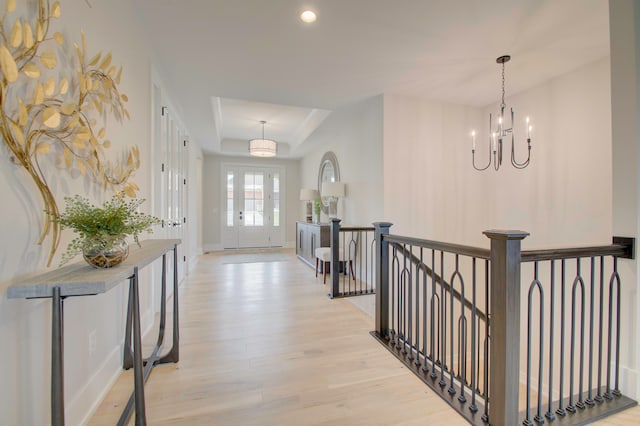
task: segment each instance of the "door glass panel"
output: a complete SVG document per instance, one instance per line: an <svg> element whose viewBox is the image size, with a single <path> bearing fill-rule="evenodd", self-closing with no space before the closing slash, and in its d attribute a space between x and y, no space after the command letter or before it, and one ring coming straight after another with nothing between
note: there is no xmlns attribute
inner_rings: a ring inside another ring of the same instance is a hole
<svg viewBox="0 0 640 426"><path fill-rule="evenodd" d="M250 172L244 174L244 227L257 226L263 226L264 222L263 218L264 214L264 177L262 173L248 173Z"/></svg>
<svg viewBox="0 0 640 426"><path fill-rule="evenodd" d="M273 226L276 227L280 226L280 222L279 218L280 214L280 184L279 173L274 173L273 182Z"/></svg>
<svg viewBox="0 0 640 426"><path fill-rule="evenodd" d="M227 217L226 222L227 226L232 227L234 226L234 172L227 172L226 200L226 215Z"/></svg>

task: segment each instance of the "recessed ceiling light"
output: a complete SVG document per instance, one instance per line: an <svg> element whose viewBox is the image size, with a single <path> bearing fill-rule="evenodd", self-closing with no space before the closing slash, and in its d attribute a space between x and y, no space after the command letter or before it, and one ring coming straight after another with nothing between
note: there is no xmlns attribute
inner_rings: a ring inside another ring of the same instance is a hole
<svg viewBox="0 0 640 426"><path fill-rule="evenodd" d="M310 10L306 10L301 13L300 18L303 22L308 23L312 23L316 21L317 17L315 13Z"/></svg>

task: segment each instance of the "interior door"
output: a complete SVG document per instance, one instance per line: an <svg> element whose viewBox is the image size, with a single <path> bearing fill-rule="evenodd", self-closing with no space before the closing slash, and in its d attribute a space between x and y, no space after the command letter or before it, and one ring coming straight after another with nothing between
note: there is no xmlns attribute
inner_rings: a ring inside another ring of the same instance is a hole
<svg viewBox="0 0 640 426"><path fill-rule="evenodd" d="M185 174L187 157L185 152L187 148L186 136L181 128L172 116L168 108L161 107L158 128L160 134L158 159L161 163L159 168L160 172L159 183L156 187L155 195L159 201L156 214L162 219L162 230L155 235L156 238L166 238L179 239L183 242L178 249L179 258L178 267L178 278L182 281L186 272L185 264L186 244L185 240L186 214L185 204L186 180ZM168 262L168 274L172 274L173 262Z"/></svg>
<svg viewBox="0 0 640 426"><path fill-rule="evenodd" d="M223 170L223 181L224 207L222 241L224 248L249 248L282 246L284 242L283 218L280 206L282 202L283 194L281 186L283 171L279 168L275 168L248 166L224 165Z"/></svg>

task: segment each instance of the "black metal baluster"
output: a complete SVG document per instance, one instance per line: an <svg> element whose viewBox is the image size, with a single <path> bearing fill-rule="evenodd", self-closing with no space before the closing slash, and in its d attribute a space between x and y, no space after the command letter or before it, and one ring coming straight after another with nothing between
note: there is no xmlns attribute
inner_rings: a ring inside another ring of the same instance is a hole
<svg viewBox="0 0 640 426"><path fill-rule="evenodd" d="M533 420L540 424L544 423L544 418L542 414L542 401L543 393L541 392L543 381L543 372L544 350L544 293L542 285L538 278L538 267L536 262L535 270L536 280L536 284L539 291L539 298L540 302L539 311L539 315L540 319L539 324L539 351L538 358L539 356L538 375L538 390L537 413Z"/></svg>
<svg viewBox="0 0 640 426"><path fill-rule="evenodd" d="M393 254L391 264L391 287L390 291L391 295L391 324L390 337L392 341L396 338L396 329L400 330L396 326L396 315L395 311L396 303L395 301L396 297L396 265L399 269L397 254L397 250L394 246L393 250Z"/></svg>
<svg viewBox="0 0 640 426"><path fill-rule="evenodd" d="M467 329L467 321L465 313L465 289L464 280L459 270L459 257L457 253L455 259L456 260L455 273L451 280L452 295L453 295L454 283L454 277L457 276L460 283L460 290L461 296L460 301L461 315L458 320L458 369L457 373L460 381L461 390L457 400L462 403L466 403L466 397L464 393L465 385L467 383L466 370ZM453 379L448 393L452 394L453 382ZM453 392L455 394L455 389L454 387Z"/></svg>
<svg viewBox="0 0 640 426"><path fill-rule="evenodd" d="M444 277L444 252L440 250L440 271L441 293L441 325L442 329L441 334L442 341L441 342L442 346L441 361L441 372L439 384L442 388L446 386L446 382L444 378L445 370L447 369L446 362L446 295L444 285L444 279L441 277Z"/></svg>
<svg viewBox="0 0 640 426"><path fill-rule="evenodd" d="M404 353L407 354L407 345L409 348L408 352L409 354L408 359L413 361L413 352L412 348L413 344L413 305L413 287L411 267L412 263L410 257L413 251L413 246L410 246L409 252L405 257L405 276L407 296L406 304L407 308L407 337L405 340ZM407 262L409 262L409 265L407 269Z"/></svg>
<svg viewBox="0 0 640 426"><path fill-rule="evenodd" d="M359 293L363 295L367 288L366 273L366 267L367 269L366 260L366 256L363 260L362 249L362 240L363 238L362 233L363 232L359 231L357 240L361 243L356 245L355 251L357 252L359 263L359 269L358 269L360 276L360 289ZM365 287L363 292L363 271L365 271L365 277L364 275L365 284L364 282ZM367 233L368 232L364 232L364 237L366 240ZM362 268L363 261L365 262L365 269ZM366 250L366 242L364 246Z"/></svg>
<svg viewBox="0 0 640 426"><path fill-rule="evenodd" d="M360 231L352 231L352 233L353 253L351 253L351 248L349 255L353 254L353 258L349 257L349 271L348 269L349 280L353 279L354 287L353 295L363 292L362 291L362 283L360 279L360 284L358 284L358 281L355 276L355 270L362 270L362 266L360 263L356 269L356 263L361 261L361 258L357 254L357 249L358 245L357 243L360 239ZM355 234L355 239L353 238Z"/></svg>
<svg viewBox="0 0 640 426"><path fill-rule="evenodd" d="M376 243L375 234L370 247L371 257L370 261L371 265L371 292L373 293L375 288L377 284L375 280L376 280L376 275L374 272L376 267L375 262L375 245Z"/></svg>
<svg viewBox="0 0 640 426"><path fill-rule="evenodd" d="M350 295L352 294L351 285L351 276L349 270L348 272L350 258L351 242L347 243L346 236L346 232L343 232L342 235L343 245L342 243L343 250L344 262L343 269L343 273L341 277L343 282L343 294Z"/></svg>
<svg viewBox="0 0 640 426"><path fill-rule="evenodd" d="M600 255L600 281L599 304L599 312L598 319L599 317L598 332L598 365L597 369L598 373L597 382L597 391L594 400L600 403L604 402L601 389L602 387L602 353L603 327L604 287L604 257Z"/></svg>
<svg viewBox="0 0 640 426"><path fill-rule="evenodd" d="M584 373L584 340L585 326L585 295L584 280L582 279L580 267L580 257L577 262L578 262L577 266L581 279L581 305L580 336L580 347L579 351L580 355L579 364L579 377L578 400L576 406L581 409L584 409L585 407L583 391Z"/></svg>
<svg viewBox="0 0 640 426"><path fill-rule="evenodd" d="M369 232L364 232L364 237L365 241L363 247L365 253L363 254L365 265L364 271L365 287L365 294L368 294L370 289L373 285L372 273L371 272L373 269L373 264L371 261L371 268L370 270L369 248L369 244L368 240ZM362 280L362 269L360 272Z"/></svg>
<svg viewBox="0 0 640 426"><path fill-rule="evenodd" d="M609 283L609 290L608 313L608 319L607 350L607 358L606 387L604 397L610 401L613 397L611 390L611 369L612 357L611 353L612 349L612 326L613 292L612 293L613 278L615 271L615 269L610 278ZM615 257L614 260L615 263Z"/></svg>
<svg viewBox="0 0 640 426"><path fill-rule="evenodd" d="M345 273L347 269L347 264L346 260L348 256L349 249L346 240L346 232L340 232L341 236L341 245L343 253L341 257L339 257L338 272L338 277L341 283L341 296L348 296L350 293L350 281L347 280Z"/></svg>
<svg viewBox="0 0 640 426"><path fill-rule="evenodd" d="M471 402L468 409L475 414L478 410L476 403L477 388L476 365L477 360L476 353L477 355L476 348L476 317L477 313L476 308L476 258L472 257L472 301L471 324L471 382L470 386L471 390Z"/></svg>
<svg viewBox="0 0 640 426"><path fill-rule="evenodd" d="M343 261L340 261L343 263L342 268L342 274L339 275L343 284L343 295L352 295L351 284L351 276L348 271L349 263L350 250L351 246L350 242L347 242L347 232L342 232Z"/></svg>
<svg viewBox="0 0 640 426"><path fill-rule="evenodd" d="M584 311L583 307L584 301L584 284L580 272L580 258L577 258L577 274L572 286L571 317L571 333L570 356L570 385L569 404L566 410L572 413L576 413L576 406L580 408L577 403L574 406L574 383L575 361L575 341L576 321L575 317L576 305L576 291L578 284L580 284L582 299L581 311ZM582 372L582 368L580 368L580 377L579 381L581 382ZM581 321L581 328L583 328L584 323ZM579 391L581 388L581 384L580 382ZM579 397L578 404L580 402L580 395Z"/></svg>
<svg viewBox="0 0 640 426"><path fill-rule="evenodd" d="M425 373L429 373L429 368L427 352L427 342L429 337L428 324L433 333L433 325L429 323L429 317L430 311L427 296L429 292L429 276L426 263L422 263L422 303L423 307L422 314L422 352L424 355L424 362L422 365L422 369ZM420 249L420 256L421 262L423 257L422 249Z"/></svg>
<svg viewBox="0 0 640 426"><path fill-rule="evenodd" d="M403 299L404 293L402 287L402 272L400 269L400 261L398 258L398 336L396 345L396 349L399 349L403 347L400 343L400 339L404 339L404 326L402 320L404 314L403 303Z"/></svg>
<svg viewBox="0 0 640 426"><path fill-rule="evenodd" d="M485 260L485 311L486 315L485 320L484 358L484 381L483 385L484 405L484 412L482 418L483 422L488 424L490 420L489 413L489 354L490 336L489 332L490 326L490 320L491 316L489 308L490 304L489 288L490 266L489 260Z"/></svg>
<svg viewBox="0 0 640 426"><path fill-rule="evenodd" d="M545 417L550 420L555 420L555 415L553 409L553 375L554 347L555 325L554 317L555 305L555 260L550 260L550 320L549 355L548 404L548 409ZM542 388L542 383L540 383L538 388Z"/></svg>
<svg viewBox="0 0 640 426"><path fill-rule="evenodd" d="M591 275L590 280L590 307L589 330L589 349L588 372L588 394L585 403L590 406L596 405L593 399L592 391L593 361L593 339L594 317L594 304L595 268L595 259L592 255L590 259L590 271Z"/></svg>
<svg viewBox="0 0 640 426"><path fill-rule="evenodd" d="M620 342L620 278L618 274L617 267L617 257L614 257L614 271L612 277L613 282L615 282L616 288L616 355L615 359L614 382L614 386L613 395L618 397L622 395L619 389L619 372ZM611 292L611 284L610 287L610 299L612 295Z"/></svg>
<svg viewBox="0 0 640 426"><path fill-rule="evenodd" d="M422 316L420 308L421 306L421 301L420 297L421 291L422 286L420 285L421 269L421 258L420 263L416 263L414 276L415 278L415 321L416 325L415 330L414 344L416 355L416 361L415 366L421 366L420 357L421 350L420 346L422 342L421 323ZM421 247L419 251L422 251Z"/></svg>
<svg viewBox="0 0 640 426"><path fill-rule="evenodd" d="M349 292L352 294L357 294L358 290L358 285L356 279L354 270L356 261L357 260L356 256L357 246L358 246L357 241L359 241L359 231L351 231L351 237L350 248L349 253L348 262L345 261L345 272L348 276L350 284L352 279L354 288L353 293ZM351 252L351 247L353 247L353 252ZM351 255L351 254L353 254L353 261ZM358 235L354 238L354 235ZM361 264L360 269L361 271ZM350 286L351 289L351 283Z"/></svg>
<svg viewBox="0 0 640 426"><path fill-rule="evenodd" d="M561 322L560 329L560 357L559 380L559 406L555 413L563 417L567 414L564 408L564 396L563 392L564 378L564 360L565 336L566 332L565 325L565 288L566 280L565 259L561 259L561 307L560 318Z"/></svg>
<svg viewBox="0 0 640 426"><path fill-rule="evenodd" d="M428 288L428 276L426 264L424 262L423 253L423 249L421 246L420 251L420 263L422 267L423 283L423 288L422 292L423 300L423 323L422 331L423 329L422 349L424 361L422 365L422 369L425 374L429 371L428 365L427 350L427 342L428 336L427 332L428 312L428 302L427 298Z"/></svg>
<svg viewBox="0 0 640 426"><path fill-rule="evenodd" d="M475 391L481 395L482 395L482 391L480 388L480 374L481 368L480 368L482 361L483 357L481 353L481 349L483 346L481 343L482 339L481 338L482 334L481 333L481 325L479 320L476 327L476 346L475 350L476 354L476 378L475 376L476 383L476 387Z"/></svg>
<svg viewBox="0 0 640 426"><path fill-rule="evenodd" d="M422 268L422 247L420 247L420 262L415 265L415 275L416 279L415 286L415 313L416 321L415 336L415 340L414 344L416 353L415 366L421 366L420 357L420 342L421 338L420 329L420 321L422 317L420 314L420 272Z"/></svg>
<svg viewBox="0 0 640 426"><path fill-rule="evenodd" d="M530 409L531 377L531 351L532 307L532 295L534 287L537 282L538 272L538 264L537 260L534 264L534 279L530 285L528 293L527 316L527 343L526 380L526 395L525 400L526 404L525 411L525 419L522 423L526 426L534 425L531 420Z"/></svg>
<svg viewBox="0 0 640 426"><path fill-rule="evenodd" d="M450 357L449 374L450 380L449 387L448 391L450 395L454 395L456 392L454 385L454 377L455 373L454 368L455 364L454 363L454 338L455 340L454 331L454 299L455 301L454 292L454 288L453 275L451 280L450 278L450 292L449 296L450 302L450 311L449 315L450 325ZM456 272L457 270L458 256L456 253L455 257L456 263ZM444 276L445 275L441 274L441 279L444 280Z"/></svg>
<svg viewBox="0 0 640 426"><path fill-rule="evenodd" d="M403 348L402 352L405 356L408 353L407 348L407 344L411 345L411 280L410 273L407 268L408 256L408 252L405 244L403 252L404 256L404 262L402 274L403 290Z"/></svg>
<svg viewBox="0 0 640 426"><path fill-rule="evenodd" d="M432 256L431 273L431 287L432 291L431 304L431 324L430 329L431 333L430 350L430 356L432 363L432 367L430 377L435 380L437 377L435 366L442 364L439 362L440 346L440 314L441 316L440 308L441 304L440 299L437 293L437 288L435 276L435 250L431 249Z"/></svg>

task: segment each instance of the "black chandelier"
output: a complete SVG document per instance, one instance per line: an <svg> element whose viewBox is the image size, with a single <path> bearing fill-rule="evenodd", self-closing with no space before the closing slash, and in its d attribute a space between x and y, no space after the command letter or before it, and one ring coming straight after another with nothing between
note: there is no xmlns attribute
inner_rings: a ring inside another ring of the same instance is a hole
<svg viewBox="0 0 640 426"><path fill-rule="evenodd" d="M526 122L527 144L528 149L526 161L521 162L516 161L515 149L514 114L513 108L510 108L511 118L510 127L506 128L504 113L506 107L505 100L505 64L512 58L508 55L497 57L496 62L502 65L502 95L500 107L500 113L496 129L493 130L492 115L489 116L489 159L485 166L481 167L477 166L475 161L476 141L476 134L475 130L471 132L472 142L472 162L473 166L476 170L481 171L488 169L493 161L493 167L497 172L502 164L503 144L503 139L511 134L511 163L514 168L519 169L524 169L530 164L531 142L531 127L529 117L526 117Z"/></svg>

